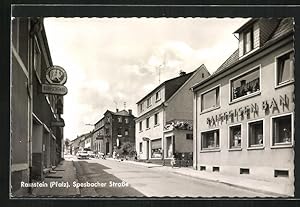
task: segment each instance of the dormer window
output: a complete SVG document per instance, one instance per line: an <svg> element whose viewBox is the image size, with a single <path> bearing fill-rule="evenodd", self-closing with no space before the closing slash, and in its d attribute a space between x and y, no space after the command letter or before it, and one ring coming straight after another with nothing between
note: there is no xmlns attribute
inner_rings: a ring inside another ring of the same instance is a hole
<svg viewBox="0 0 300 207"><path fill-rule="evenodd" d="M244 34L244 54L246 54L252 50L253 50L254 46L253 30L253 28L251 28L247 30Z"/></svg>
<svg viewBox="0 0 300 207"><path fill-rule="evenodd" d="M147 99L147 107L149 107L153 104L152 103L151 97Z"/></svg>

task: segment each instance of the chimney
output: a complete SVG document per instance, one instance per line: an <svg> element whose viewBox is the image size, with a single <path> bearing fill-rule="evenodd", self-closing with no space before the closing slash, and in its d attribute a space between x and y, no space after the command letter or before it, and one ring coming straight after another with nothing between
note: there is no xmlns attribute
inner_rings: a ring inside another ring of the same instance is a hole
<svg viewBox="0 0 300 207"><path fill-rule="evenodd" d="M186 72L182 70L180 70L179 75L181 76L186 75Z"/></svg>
<svg viewBox="0 0 300 207"><path fill-rule="evenodd" d="M130 108L128 111L130 116L131 114L132 116L132 110Z"/></svg>
<svg viewBox="0 0 300 207"><path fill-rule="evenodd" d="M119 109L117 107L116 112L119 112Z"/></svg>

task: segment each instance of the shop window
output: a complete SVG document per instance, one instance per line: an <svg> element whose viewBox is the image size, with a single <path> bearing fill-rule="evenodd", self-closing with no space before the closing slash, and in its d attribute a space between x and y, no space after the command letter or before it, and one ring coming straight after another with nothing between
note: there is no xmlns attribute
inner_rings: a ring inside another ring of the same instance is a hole
<svg viewBox="0 0 300 207"><path fill-rule="evenodd" d="M193 134L186 134L186 139L189 140L193 140Z"/></svg>
<svg viewBox="0 0 300 207"><path fill-rule="evenodd" d="M252 50L253 50L254 46L253 33L253 28L250 28L249 30L244 33L244 54L246 54Z"/></svg>
<svg viewBox="0 0 300 207"><path fill-rule="evenodd" d="M147 107L150 107L152 105L152 101L151 97L147 99Z"/></svg>
<svg viewBox="0 0 300 207"><path fill-rule="evenodd" d="M160 93L162 92L158 91L157 91L155 95L155 100L158 101L161 99L161 94Z"/></svg>
<svg viewBox="0 0 300 207"><path fill-rule="evenodd" d="M140 121L139 124L139 131L142 131L142 121Z"/></svg>
<svg viewBox="0 0 300 207"><path fill-rule="evenodd" d="M154 115L154 125L157 125L158 123L158 113Z"/></svg>
<svg viewBox="0 0 300 207"><path fill-rule="evenodd" d="M146 118L146 129L149 129L149 122L150 118Z"/></svg>
<svg viewBox="0 0 300 207"><path fill-rule="evenodd" d="M201 111L202 111L220 106L219 88L220 87L217 87L201 95Z"/></svg>
<svg viewBox="0 0 300 207"><path fill-rule="evenodd" d="M142 153L142 142L140 142L139 145L139 152Z"/></svg>
<svg viewBox="0 0 300 207"><path fill-rule="evenodd" d="M282 116L274 118L272 118L272 131L273 145L287 144L291 144L292 140L292 116L290 115L285 115L287 116Z"/></svg>
<svg viewBox="0 0 300 207"><path fill-rule="evenodd" d="M231 80L230 84L231 88L231 101L237 99L251 94L260 91L260 68L258 67L253 70L242 75L232 80Z"/></svg>
<svg viewBox="0 0 300 207"><path fill-rule="evenodd" d="M214 130L200 133L202 134L201 138L202 136L202 149L212 149L219 148L219 129L216 130Z"/></svg>
<svg viewBox="0 0 300 207"><path fill-rule="evenodd" d="M290 52L288 53L276 58L276 67L277 81L277 85L283 84L285 83L293 80L294 66L294 62L293 58L294 56L294 52Z"/></svg>
<svg viewBox="0 0 300 207"><path fill-rule="evenodd" d="M233 126L229 127L229 136L230 144L230 148L241 148L241 125L235 125L237 126Z"/></svg>
<svg viewBox="0 0 300 207"><path fill-rule="evenodd" d="M263 146L263 120L259 121L248 123L248 133L249 147L256 147Z"/></svg>
<svg viewBox="0 0 300 207"><path fill-rule="evenodd" d="M152 140L151 143L151 157L154 158L162 158L162 152L161 139L155 139L157 140Z"/></svg>

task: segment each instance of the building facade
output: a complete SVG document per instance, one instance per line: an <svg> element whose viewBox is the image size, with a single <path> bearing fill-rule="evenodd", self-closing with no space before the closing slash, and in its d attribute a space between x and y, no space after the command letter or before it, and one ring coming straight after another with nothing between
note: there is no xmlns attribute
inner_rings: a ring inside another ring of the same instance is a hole
<svg viewBox="0 0 300 207"><path fill-rule="evenodd" d="M161 84L143 98L137 103L138 111L138 116L135 121L136 123L136 150L138 155L138 159L145 160L150 160L153 162L159 162L167 158L171 158L175 152L181 152L192 153L192 145L191 140L186 140L186 133L191 134L191 130L186 129L185 133L177 133L175 136L173 129L168 128L167 125L181 121L191 121L193 116L192 112L193 106L193 94L190 90L191 86L199 81L208 77L209 73L203 64L198 69L188 74L181 72L179 77L168 80ZM183 145L189 145L184 150L182 149ZM185 144L177 144L174 142L182 142Z"/></svg>
<svg viewBox="0 0 300 207"><path fill-rule="evenodd" d="M107 110L104 114L103 118L98 121L95 125L93 136L93 151L97 153L103 153L107 155L112 155L113 151L120 147L123 143L128 142L135 146L135 126L134 117L130 108L128 111L124 110L119 111L118 109L114 112Z"/></svg>
<svg viewBox="0 0 300 207"><path fill-rule="evenodd" d="M46 95L41 92L42 84L46 82L45 74L48 67L53 66L43 22L43 18L14 18L12 21L11 68L12 72L11 87L11 182L12 194L25 189L20 189L20 181L29 182L34 179L39 180L43 179L46 171L45 170L57 165L61 160L63 156L63 126L53 126L52 123L59 121L64 123L61 114L63 114L63 97L56 95Z"/></svg>
<svg viewBox="0 0 300 207"><path fill-rule="evenodd" d="M194 168L198 170L219 173L224 175L239 176L248 179L255 179L278 184L278 189L268 189L281 194L293 195L294 189L294 106L294 76L293 19L289 18L277 19L261 19L252 19L236 31L239 36L239 47L216 71L212 76L192 87L194 94Z"/></svg>

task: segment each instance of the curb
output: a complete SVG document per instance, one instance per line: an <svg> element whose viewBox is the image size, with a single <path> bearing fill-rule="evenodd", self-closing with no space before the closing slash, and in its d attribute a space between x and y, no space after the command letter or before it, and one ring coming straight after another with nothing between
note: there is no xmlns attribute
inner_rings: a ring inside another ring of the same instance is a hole
<svg viewBox="0 0 300 207"><path fill-rule="evenodd" d="M287 198L291 197L291 196L283 194L272 192L270 191L257 189L241 185L235 184L229 182L213 179L206 178L194 176L195 175L184 174L184 173L173 171L175 172L169 171L175 174L179 174L180 175L192 177L198 179L200 179L211 182L216 182L224 184L229 186L236 187L242 189L248 190L254 192L266 194L271 195L263 198L271 197L282 198Z"/></svg>

